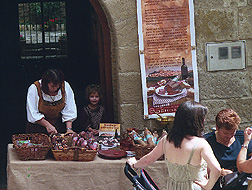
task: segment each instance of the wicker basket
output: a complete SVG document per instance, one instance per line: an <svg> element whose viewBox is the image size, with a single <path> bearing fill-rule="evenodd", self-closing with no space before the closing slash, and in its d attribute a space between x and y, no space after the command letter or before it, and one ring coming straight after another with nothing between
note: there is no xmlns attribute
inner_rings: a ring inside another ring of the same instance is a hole
<svg viewBox="0 0 252 190"><path fill-rule="evenodd" d="M145 155L152 151L155 147L145 146L140 145L138 144L134 144L134 148L136 156L135 155L136 159L140 159L141 158ZM164 156L163 155L157 160L164 160Z"/></svg>
<svg viewBox="0 0 252 190"><path fill-rule="evenodd" d="M68 147L70 148L65 148L62 150L52 150L55 160L60 161L93 161L95 157L97 154L97 150L88 150L84 148L76 147Z"/></svg>
<svg viewBox="0 0 252 190"><path fill-rule="evenodd" d="M14 145L13 145L17 153L20 160L44 160L46 157L51 147L50 139L49 138L46 134L35 133L33 134L16 134L12 135L12 141ZM17 141L23 141L25 140L30 140L31 143L38 144L43 144L41 145L37 145L23 146L19 146L17 143Z"/></svg>

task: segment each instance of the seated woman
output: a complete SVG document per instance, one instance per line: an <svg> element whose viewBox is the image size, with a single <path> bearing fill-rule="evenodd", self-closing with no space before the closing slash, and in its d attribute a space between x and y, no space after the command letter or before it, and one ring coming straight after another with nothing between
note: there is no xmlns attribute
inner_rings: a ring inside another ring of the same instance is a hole
<svg viewBox="0 0 252 190"><path fill-rule="evenodd" d="M250 157L247 161L247 156L248 146L251 140L252 136L252 128L250 127L249 127L245 129L244 134L244 142L239 153L237 160L237 167L240 173L241 172L252 173L252 160Z"/></svg>
<svg viewBox="0 0 252 190"><path fill-rule="evenodd" d="M172 190L184 189L193 190L199 190L202 188L209 190L213 187L217 179L219 178L221 169L219 164L213 153L212 149L205 139L201 137L204 125L204 120L207 113L207 108L199 103L188 101L181 104L176 111L174 123L167 136L163 137L155 148L148 154L143 157L138 161L134 158L130 158L127 162L134 168L140 168L145 167L155 162L158 158L164 154L165 160L169 174L168 178L167 189ZM209 179L205 179L206 169L206 162L209 170Z"/></svg>
<svg viewBox="0 0 252 190"><path fill-rule="evenodd" d="M243 131L237 130L241 120L239 116L234 110L230 109L223 109L217 114L216 119L216 131L214 131L203 136L205 137L205 138L209 143L212 148L214 153L222 168L223 168L222 175L226 175L233 172L233 171L237 171L236 162L236 160L243 143L244 143ZM219 179L212 190L217 190L221 189ZM243 188L246 189L246 187Z"/></svg>

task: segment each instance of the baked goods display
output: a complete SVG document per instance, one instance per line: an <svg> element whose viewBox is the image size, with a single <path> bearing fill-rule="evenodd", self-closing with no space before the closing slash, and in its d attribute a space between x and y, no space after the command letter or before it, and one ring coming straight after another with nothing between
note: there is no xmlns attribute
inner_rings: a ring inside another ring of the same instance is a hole
<svg viewBox="0 0 252 190"><path fill-rule="evenodd" d="M114 137L110 137L100 138L99 136L95 136L92 132L87 132L83 131L79 133L74 132L62 134L59 133L55 134L51 134L49 138L46 134L29 134L21 136L14 136L13 141L17 151L22 153L20 157L21 160L35 160L45 159L45 158L50 148L56 161L93 161L98 152L98 154L100 157L108 159L119 159L123 157L130 156L130 153L138 158L146 154L146 151L151 151L159 142L162 137L168 133L164 130L160 136L156 131L152 132L148 129L141 131L135 128L127 128L127 137L128 141L127 142L133 145L134 149L130 149L126 150L120 147L120 143L119 139ZM47 140L41 138L46 136ZM40 148L45 149L45 151L40 150ZM36 153L34 157L32 153Z"/></svg>
<svg viewBox="0 0 252 190"><path fill-rule="evenodd" d="M88 150L97 150L98 146L98 137L93 134L92 132L87 132L83 131L78 134L76 132L63 134L52 134L51 137L52 149L55 150L62 150L65 148L76 147L85 148Z"/></svg>
<svg viewBox="0 0 252 190"><path fill-rule="evenodd" d="M98 149L98 137L93 134L93 132L85 132L83 131L78 134L76 132L63 134L55 134L51 135L52 150L55 160L60 161L93 161L97 153Z"/></svg>

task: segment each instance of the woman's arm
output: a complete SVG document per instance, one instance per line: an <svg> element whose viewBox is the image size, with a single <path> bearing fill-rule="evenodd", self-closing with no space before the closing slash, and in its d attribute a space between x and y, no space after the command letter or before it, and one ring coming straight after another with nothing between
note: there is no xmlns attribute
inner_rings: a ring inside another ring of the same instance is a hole
<svg viewBox="0 0 252 190"><path fill-rule="evenodd" d="M73 132L72 125L72 121L68 121L64 122L66 123L66 132Z"/></svg>
<svg viewBox="0 0 252 190"><path fill-rule="evenodd" d="M220 165L215 156L214 155L214 154L211 147L205 139L202 139L200 143L202 148L201 153L201 155L206 162L207 162L209 170L209 176L208 180L204 181L195 181L195 183L199 185L204 189L210 190L213 187L220 176L221 170Z"/></svg>
<svg viewBox="0 0 252 190"><path fill-rule="evenodd" d="M61 112L62 114L62 122L70 121L73 122L77 117L77 109L74 96L74 93L68 82L65 81L65 106Z"/></svg>
<svg viewBox="0 0 252 190"><path fill-rule="evenodd" d="M55 127L46 120L47 119L42 118L42 119L35 122L42 126L44 126L49 134L52 133L56 133L57 135L57 131Z"/></svg>
<svg viewBox="0 0 252 190"><path fill-rule="evenodd" d="M37 88L33 83L28 89L27 95L26 108L27 114L27 118L28 122L32 123L36 123L36 121L40 120L45 117L42 113L39 112L38 108L39 98L37 90Z"/></svg>
<svg viewBox="0 0 252 190"><path fill-rule="evenodd" d="M131 158L127 160L127 161L131 167L136 168L143 168L152 164L153 163L163 155L164 153L163 149L164 145L163 143L167 142L166 141L166 136L164 136L160 141L156 147L149 153L141 158L141 159L137 161L135 158Z"/></svg>
<svg viewBox="0 0 252 190"><path fill-rule="evenodd" d="M246 161L248 146L251 139L252 133L252 129L249 127L244 130L244 141L243 146L242 146L237 158L237 167L240 173L241 172L252 173L252 162L251 158L247 160Z"/></svg>

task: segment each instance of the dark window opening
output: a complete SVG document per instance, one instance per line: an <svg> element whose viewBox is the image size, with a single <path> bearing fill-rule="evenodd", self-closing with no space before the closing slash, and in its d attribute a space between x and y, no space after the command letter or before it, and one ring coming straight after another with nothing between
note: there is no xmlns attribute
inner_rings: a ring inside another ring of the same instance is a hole
<svg viewBox="0 0 252 190"><path fill-rule="evenodd" d="M50 2L28 3L18 3L19 19L20 47L21 55L21 59L47 59L67 57L67 43L66 20L65 2L61 1L59 2Z"/></svg>

